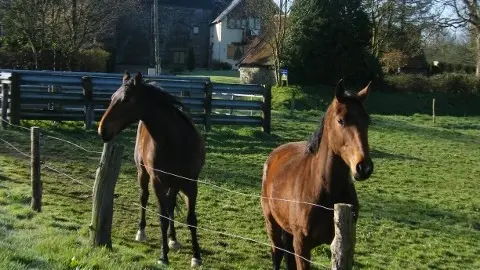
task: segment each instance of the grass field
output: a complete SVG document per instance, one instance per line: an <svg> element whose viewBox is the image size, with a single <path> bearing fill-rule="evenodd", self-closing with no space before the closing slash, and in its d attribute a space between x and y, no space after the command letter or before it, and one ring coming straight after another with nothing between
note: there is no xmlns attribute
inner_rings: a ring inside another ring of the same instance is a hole
<svg viewBox="0 0 480 270"><path fill-rule="evenodd" d="M198 69L191 72L184 72L180 75L178 76L205 76L210 77L211 82L222 83L240 83L239 71L235 70L206 70Z"/></svg>
<svg viewBox="0 0 480 270"><path fill-rule="evenodd" d="M355 257L355 269L480 269L480 151L480 117L438 117L435 126L428 115L390 116L373 114L369 137L376 170L370 180L356 184L361 206ZM139 201L139 191L132 159L135 129L131 128L122 134L118 140L126 146L126 155L116 189L112 252L102 249L91 249L88 244L88 227L91 216L91 190L61 175L42 169L44 185L43 212L39 214L30 211L29 161L4 145L0 149L0 269L130 269L160 269L154 264L159 255L159 218L153 214L147 216L147 243L134 242L139 208L132 204ZM200 179L237 191L259 195L263 162L272 149L284 142L305 139L315 128L321 112L297 112L293 118L282 112L273 112L273 135L264 135L258 128L226 127L214 127L212 132L204 134L208 145L207 161ZM213 189L201 184L198 205L199 226L267 242L259 200ZM204 263L203 269L271 269L269 247L205 231L198 231ZM99 155L85 152L65 143L42 137L42 160L88 185L92 185ZM79 125L66 123L56 126L46 122L29 124L41 125L43 132L76 142L87 148L101 151L102 143L94 131L84 132ZM184 248L176 252L170 252L171 269L188 269L191 257L189 230L178 225L178 237ZM9 129L0 133L0 137L28 153L29 149L29 131ZM329 246L321 246L314 251L313 260L321 265L330 266ZM148 208L156 211L156 200L151 195ZM184 212L176 215L178 221L185 221Z"/></svg>

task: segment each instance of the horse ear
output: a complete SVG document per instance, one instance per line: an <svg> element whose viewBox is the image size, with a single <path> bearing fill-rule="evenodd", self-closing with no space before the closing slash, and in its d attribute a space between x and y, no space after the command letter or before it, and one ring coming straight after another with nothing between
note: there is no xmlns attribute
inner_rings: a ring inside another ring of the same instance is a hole
<svg viewBox="0 0 480 270"><path fill-rule="evenodd" d="M140 73L142 72L139 72L135 75L134 80L134 85L138 85L142 82L143 78L142 74Z"/></svg>
<svg viewBox="0 0 480 270"><path fill-rule="evenodd" d="M335 97L338 101L342 101L345 96L345 87L343 79L340 79L340 80L337 84L335 91Z"/></svg>
<svg viewBox="0 0 480 270"><path fill-rule="evenodd" d="M365 88L358 92L357 95L359 99L364 103L367 98L371 88L370 89L371 82L372 81L370 81Z"/></svg>
<svg viewBox="0 0 480 270"><path fill-rule="evenodd" d="M129 72L127 71L129 70L125 71L124 75L123 76L123 80L122 78L123 83L125 83L129 80L130 80L131 77Z"/></svg>

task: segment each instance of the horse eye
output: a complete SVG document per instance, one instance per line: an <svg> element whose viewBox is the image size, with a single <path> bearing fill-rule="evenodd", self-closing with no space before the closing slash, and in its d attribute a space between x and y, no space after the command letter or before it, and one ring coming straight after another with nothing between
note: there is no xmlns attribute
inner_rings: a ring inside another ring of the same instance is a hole
<svg viewBox="0 0 480 270"><path fill-rule="evenodd" d="M344 120L342 119L338 119L338 123L342 126L344 126Z"/></svg>

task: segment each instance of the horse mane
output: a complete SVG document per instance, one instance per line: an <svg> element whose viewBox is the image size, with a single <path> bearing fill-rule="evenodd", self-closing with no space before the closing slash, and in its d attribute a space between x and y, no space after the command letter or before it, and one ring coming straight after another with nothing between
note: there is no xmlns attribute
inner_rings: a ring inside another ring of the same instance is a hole
<svg viewBox="0 0 480 270"><path fill-rule="evenodd" d="M323 115L320 120L319 125L312 135L309 138L307 142L306 153L309 154L314 154L318 152L319 147L323 133L324 127L325 115Z"/></svg>
<svg viewBox="0 0 480 270"><path fill-rule="evenodd" d="M180 109L184 108L184 104L175 96L169 93L159 86L154 83L156 82L146 82L142 82L143 86L147 89L148 93L151 94L151 98L155 100L156 104L160 104L160 108L168 109L172 109L176 113L183 119L188 123L194 125L192 119L183 111Z"/></svg>

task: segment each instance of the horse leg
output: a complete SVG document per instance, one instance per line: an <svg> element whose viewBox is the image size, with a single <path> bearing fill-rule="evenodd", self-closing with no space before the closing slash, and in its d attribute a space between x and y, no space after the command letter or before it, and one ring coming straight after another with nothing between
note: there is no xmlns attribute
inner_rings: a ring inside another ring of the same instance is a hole
<svg viewBox="0 0 480 270"><path fill-rule="evenodd" d="M282 240L282 232L283 230L274 219L270 214L266 219L266 223L267 233L272 243L271 256L272 256L273 268L275 270L280 270L281 262L285 252L281 249L286 249Z"/></svg>
<svg viewBox="0 0 480 270"><path fill-rule="evenodd" d="M147 172L143 166L138 167L138 179L140 186L141 190L140 195L141 208L140 209L140 218L139 225L138 223L139 228L136 235L136 241L145 241L146 239L145 227L146 227L145 211L148 200L149 194L149 176Z"/></svg>
<svg viewBox="0 0 480 270"><path fill-rule="evenodd" d="M296 265L297 270L308 270L310 267L310 263L311 255L310 248L306 246L304 239L304 237L300 234L298 234L293 236L293 246L295 253L298 256L295 256Z"/></svg>
<svg viewBox="0 0 480 270"><path fill-rule="evenodd" d="M179 250L181 246L179 242L177 241L175 228L174 219L174 213L176 205L176 201L178 192L179 191L172 188L171 188L168 194L168 198L171 202L171 206L168 210L168 214L170 219L169 221L168 236L169 241L168 242L169 248L173 250Z"/></svg>
<svg viewBox="0 0 480 270"><path fill-rule="evenodd" d="M158 182L154 182L154 187L158 202L159 209L160 215L160 222L162 242L162 253L158 263L164 265L168 265L169 261L168 260L168 256L169 248L167 239L168 239L167 233L169 225L168 215L168 211L170 204L166 191L162 185Z"/></svg>
<svg viewBox="0 0 480 270"><path fill-rule="evenodd" d="M289 233L284 230L283 229L282 233L284 245L286 250L290 252L290 253L285 252L285 257L287 266L286 269L289 270L295 270L296 268L295 255L293 255L295 252L293 248L293 236Z"/></svg>
<svg viewBox="0 0 480 270"><path fill-rule="evenodd" d="M197 188L196 186L187 194L186 192L187 202L187 219L186 221L189 226L190 232L191 232L193 257L191 261L191 267L197 267L202 265L202 262L200 254L200 248L198 243L197 232L197 219L196 215L195 210L197 195Z"/></svg>

